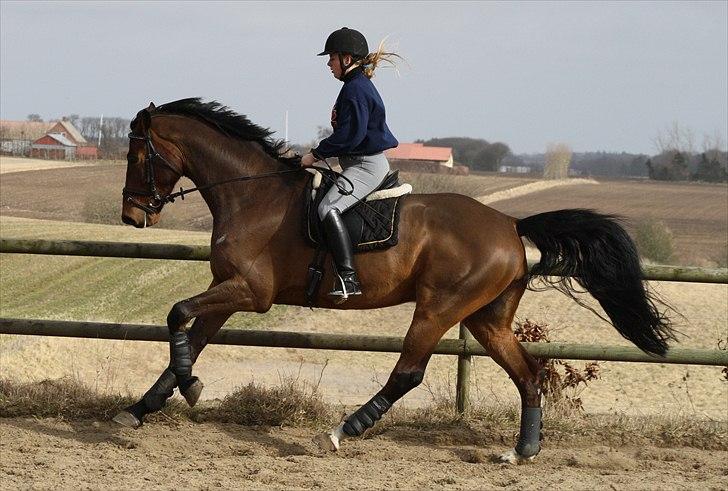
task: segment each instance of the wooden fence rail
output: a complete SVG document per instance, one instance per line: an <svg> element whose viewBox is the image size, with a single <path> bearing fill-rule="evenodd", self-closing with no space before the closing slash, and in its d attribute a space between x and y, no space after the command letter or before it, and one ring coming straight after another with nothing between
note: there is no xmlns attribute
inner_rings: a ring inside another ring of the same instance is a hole
<svg viewBox="0 0 728 491"><path fill-rule="evenodd" d="M318 333L233 329L225 328L210 340L213 344L290 348L320 349L399 353L404 339L400 337ZM647 354L633 346L597 346L581 344L523 342L525 349L534 356L539 358L679 364L722 366L728 365L728 351L679 348L671 348L664 357ZM167 326L156 325L107 323L29 319L0 318L0 334L33 335L141 341L153 341L168 342L169 336ZM466 356L487 356L485 349L476 341L471 338L461 339L442 339L436 348L434 354Z"/></svg>
<svg viewBox="0 0 728 491"><path fill-rule="evenodd" d="M0 242L0 253L12 253L104 257L205 261L209 260L210 252L210 247L201 245L156 244L152 243L132 243L97 241L53 241L30 239L22 239L2 238ZM708 268L665 266L643 266L645 280L714 283L728 283L728 268Z"/></svg>

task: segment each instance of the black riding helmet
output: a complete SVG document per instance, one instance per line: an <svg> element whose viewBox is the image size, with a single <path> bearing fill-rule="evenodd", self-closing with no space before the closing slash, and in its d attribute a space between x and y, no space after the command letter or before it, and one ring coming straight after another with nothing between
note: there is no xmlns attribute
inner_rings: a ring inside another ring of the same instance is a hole
<svg viewBox="0 0 728 491"><path fill-rule="evenodd" d="M318 54L318 56L329 55L332 53L350 54L356 59L361 59L367 56L369 53L368 45L365 37L359 31L345 27L331 33L326 40L324 51Z"/></svg>
<svg viewBox="0 0 728 491"><path fill-rule="evenodd" d="M345 73L356 61L365 58L369 53L366 38L359 31L345 27L331 33L328 37L325 44L324 51L318 54L317 56L329 55L333 53L338 53L339 63ZM354 60L351 64L345 65L343 59L344 54L351 54Z"/></svg>

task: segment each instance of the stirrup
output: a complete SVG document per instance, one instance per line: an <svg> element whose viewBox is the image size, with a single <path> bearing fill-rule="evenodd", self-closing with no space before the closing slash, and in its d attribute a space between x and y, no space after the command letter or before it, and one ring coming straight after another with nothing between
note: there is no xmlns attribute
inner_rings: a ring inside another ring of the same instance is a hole
<svg viewBox="0 0 728 491"><path fill-rule="evenodd" d="M328 295L333 296L341 297L336 303L341 303L347 300L349 296L358 295L362 294L358 280L355 273L348 274L346 280L337 272L335 272L335 284L333 289Z"/></svg>

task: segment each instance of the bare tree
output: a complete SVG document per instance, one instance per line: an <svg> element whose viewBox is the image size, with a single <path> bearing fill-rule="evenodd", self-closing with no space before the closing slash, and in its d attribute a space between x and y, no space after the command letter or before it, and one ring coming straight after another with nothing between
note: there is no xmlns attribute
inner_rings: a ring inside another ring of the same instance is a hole
<svg viewBox="0 0 728 491"><path fill-rule="evenodd" d="M63 121L67 121L70 122L73 126L77 128L79 127L79 123L80 117L78 114L72 114L64 116L61 118Z"/></svg>
<svg viewBox="0 0 728 491"><path fill-rule="evenodd" d="M687 155L693 155L695 152L695 135L691 128L684 126L680 126L677 121L673 121L671 125L663 129L658 131L657 135L653 138L653 142L658 154L673 154L677 152Z"/></svg>
<svg viewBox="0 0 728 491"><path fill-rule="evenodd" d="M702 148L703 152L709 160L715 160L722 164L725 164L724 160L726 155L725 146L725 141L723 135L716 129L712 135L705 134L703 140Z"/></svg>
<svg viewBox="0 0 728 491"><path fill-rule="evenodd" d="M567 144L562 142L560 143L551 143L547 146L547 150L545 156L544 179L562 179L567 178L572 156L572 148Z"/></svg>
<svg viewBox="0 0 728 491"><path fill-rule="evenodd" d="M650 179L667 180L688 180L691 176L691 169L699 165L699 160L696 154L696 135L690 127L680 125L677 121L673 121L670 125L659 131L653 139L653 144L657 154L650 159L649 173ZM706 140L704 144L710 146L712 142Z"/></svg>
<svg viewBox="0 0 728 491"><path fill-rule="evenodd" d="M78 127L80 132L86 139L90 141L94 140L98 138L99 132L99 127L100 119L97 117L83 117L80 119L80 123Z"/></svg>

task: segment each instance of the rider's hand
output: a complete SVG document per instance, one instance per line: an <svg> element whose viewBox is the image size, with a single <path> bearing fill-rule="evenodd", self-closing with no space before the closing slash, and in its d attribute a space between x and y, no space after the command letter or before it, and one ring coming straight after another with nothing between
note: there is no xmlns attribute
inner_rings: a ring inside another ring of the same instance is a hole
<svg viewBox="0 0 728 491"><path fill-rule="evenodd" d="M309 152L302 157L300 163L301 167L312 167L313 165L317 160L313 155Z"/></svg>

